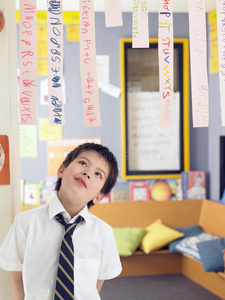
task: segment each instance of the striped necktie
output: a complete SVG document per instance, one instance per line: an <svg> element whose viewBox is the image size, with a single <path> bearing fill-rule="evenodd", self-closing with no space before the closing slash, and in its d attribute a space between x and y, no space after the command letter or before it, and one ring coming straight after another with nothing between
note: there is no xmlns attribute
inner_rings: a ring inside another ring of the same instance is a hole
<svg viewBox="0 0 225 300"><path fill-rule="evenodd" d="M55 216L55 217L58 222L62 224L65 228L65 232L64 237L62 241L59 260L58 267L57 276L56 280L55 295L54 300L65 300L74 299L74 249L73 247L72 236L77 224L83 221L83 217L79 216L75 222L70 224L66 223L61 213Z"/></svg>

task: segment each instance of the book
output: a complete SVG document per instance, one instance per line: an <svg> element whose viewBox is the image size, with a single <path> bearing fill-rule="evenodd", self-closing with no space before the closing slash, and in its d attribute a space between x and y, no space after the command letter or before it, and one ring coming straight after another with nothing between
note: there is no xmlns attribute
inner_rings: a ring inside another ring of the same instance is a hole
<svg viewBox="0 0 225 300"><path fill-rule="evenodd" d="M165 201L172 200L176 200L176 183L175 179L153 179L148 181L150 192L150 200L159 201Z"/></svg>
<svg viewBox="0 0 225 300"><path fill-rule="evenodd" d="M32 205L36 206L40 204L39 195L39 182L29 182L25 181L24 186L24 194L23 205Z"/></svg>
<svg viewBox="0 0 225 300"><path fill-rule="evenodd" d="M181 172L182 178L182 187L183 199L205 199L206 197L206 188L205 175L205 171L190 171L186 172Z"/></svg>
<svg viewBox="0 0 225 300"><path fill-rule="evenodd" d="M111 200L111 202L126 202L130 201L130 183L127 181L117 181L117 182L113 188L110 194Z"/></svg>

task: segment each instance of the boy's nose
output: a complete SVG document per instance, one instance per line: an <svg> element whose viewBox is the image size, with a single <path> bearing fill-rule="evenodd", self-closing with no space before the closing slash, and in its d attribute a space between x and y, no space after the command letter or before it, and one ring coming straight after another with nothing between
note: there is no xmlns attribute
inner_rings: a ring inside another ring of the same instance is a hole
<svg viewBox="0 0 225 300"><path fill-rule="evenodd" d="M89 178L91 177L86 173L84 171L83 175L87 176Z"/></svg>

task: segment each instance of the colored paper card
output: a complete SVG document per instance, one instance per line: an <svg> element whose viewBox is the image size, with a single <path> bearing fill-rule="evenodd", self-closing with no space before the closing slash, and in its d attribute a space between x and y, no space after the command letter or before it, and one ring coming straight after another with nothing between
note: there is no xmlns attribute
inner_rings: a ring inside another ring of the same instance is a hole
<svg viewBox="0 0 225 300"><path fill-rule="evenodd" d="M219 57L217 56L215 57L213 57L209 59L209 62L210 74L214 74L219 72Z"/></svg>
<svg viewBox="0 0 225 300"><path fill-rule="evenodd" d="M48 63L47 59L39 59L38 62L38 75L41 76L48 76Z"/></svg>
<svg viewBox="0 0 225 300"><path fill-rule="evenodd" d="M20 157L37 157L37 126L35 125L23 126L25 125L20 125L20 129L19 127L20 133Z"/></svg>
<svg viewBox="0 0 225 300"><path fill-rule="evenodd" d="M48 105L48 78L44 78L44 79L40 81L40 104L43 105ZM63 78L63 89L64 87L63 92L64 96L63 97L64 105L66 102L66 98L65 83Z"/></svg>
<svg viewBox="0 0 225 300"><path fill-rule="evenodd" d="M222 121L222 126L225 126L225 73L224 52L225 47L224 30L224 19L225 5L224 1L218 0L217 1L217 26L218 38L219 66L219 72L220 92L221 113Z"/></svg>
<svg viewBox="0 0 225 300"><path fill-rule="evenodd" d="M110 27L123 26L122 12L121 7L121 0L105 0L105 25L106 27Z"/></svg>
<svg viewBox="0 0 225 300"><path fill-rule="evenodd" d="M208 99L208 88L207 65L206 35L205 3L204 1L194 0L189 0L189 29L190 45L191 77L192 101L192 107L193 127L208 127L209 114Z"/></svg>
<svg viewBox="0 0 225 300"><path fill-rule="evenodd" d="M63 24L79 24L79 12L77 11L74 12L70 11L64 11L63 14Z"/></svg>
<svg viewBox="0 0 225 300"><path fill-rule="evenodd" d="M213 23L215 24L211 24L209 28L209 40L214 40L218 38L217 33L217 23Z"/></svg>
<svg viewBox="0 0 225 300"><path fill-rule="evenodd" d="M82 92L83 110L83 114L84 126L101 126L101 120L99 102L99 96L97 76L96 50L95 43L95 24L94 5L93 1L88 2L88 4L86 0L79 0L80 14L80 66L81 80Z"/></svg>
<svg viewBox="0 0 225 300"><path fill-rule="evenodd" d="M47 26L45 25L37 25L37 42L47 42Z"/></svg>
<svg viewBox="0 0 225 300"><path fill-rule="evenodd" d="M173 20L172 5L172 1L159 0L159 14L158 35L158 46L159 68L159 79L160 101L160 126L173 126L173 97L174 81L173 66L174 56L173 33Z"/></svg>
<svg viewBox="0 0 225 300"><path fill-rule="evenodd" d="M40 58L47 58L47 43L45 42L38 42L37 45L37 57Z"/></svg>
<svg viewBox="0 0 225 300"><path fill-rule="evenodd" d="M27 0L20 0L20 23L19 27L20 59L20 80L19 89L20 111L20 123L29 125L36 124L37 120L37 47L36 12L36 0L30 0L28 5Z"/></svg>
<svg viewBox="0 0 225 300"><path fill-rule="evenodd" d="M213 40L215 41L210 41L210 57L218 56L218 40Z"/></svg>
<svg viewBox="0 0 225 300"><path fill-rule="evenodd" d="M9 185L10 183L10 172L9 155L9 143L8 136L6 135L0 135L0 185Z"/></svg>
<svg viewBox="0 0 225 300"><path fill-rule="evenodd" d="M49 119L45 118L40 118L39 121L39 140L43 141L48 140L55 140L62 139L62 125L57 126L51 125L49 125Z"/></svg>
<svg viewBox="0 0 225 300"><path fill-rule="evenodd" d="M133 0L132 21L132 48L149 48L149 34L148 15L148 0L144 1L139 1Z"/></svg>
<svg viewBox="0 0 225 300"><path fill-rule="evenodd" d="M213 23L217 22L217 12L218 11L214 10L210 12L209 11L208 18L208 23L209 25Z"/></svg>
<svg viewBox="0 0 225 300"><path fill-rule="evenodd" d="M47 142L47 154L48 172L48 176L55 176L57 175L57 171L60 166L65 158L66 158L67 154L81 144L88 142L89 143L94 143L101 144L101 139L99 138L81 138L79 139L71 139L51 140Z"/></svg>
<svg viewBox="0 0 225 300"><path fill-rule="evenodd" d="M47 0L47 32L48 54L48 88L49 110L49 124L52 125L65 124L64 114L63 95L63 28L62 5L62 0L57 1L57 4L53 1Z"/></svg>
<svg viewBox="0 0 225 300"><path fill-rule="evenodd" d="M66 27L67 37L67 41L70 42L78 42L79 40L79 25L67 25Z"/></svg>

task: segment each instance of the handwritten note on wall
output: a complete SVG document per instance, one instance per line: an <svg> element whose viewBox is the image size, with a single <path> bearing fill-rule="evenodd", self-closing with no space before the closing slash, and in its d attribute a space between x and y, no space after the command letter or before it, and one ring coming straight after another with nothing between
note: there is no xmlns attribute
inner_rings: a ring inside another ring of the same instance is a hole
<svg viewBox="0 0 225 300"><path fill-rule="evenodd" d="M37 120L37 48L36 13L36 0L30 0L28 4L26 0L20 0L20 21L19 30L20 52L20 85L19 89L20 111L20 123L29 125L36 124Z"/></svg>
<svg viewBox="0 0 225 300"><path fill-rule="evenodd" d="M105 0L105 26L108 27L123 26L122 12L121 9L121 0Z"/></svg>
<svg viewBox="0 0 225 300"><path fill-rule="evenodd" d="M225 47L224 30L224 26L225 6L225 2L223 1L219 1L217 0L217 29L218 35L219 55L219 70L220 90L220 98L221 108L222 126L225 126L225 60L225 53L224 51Z"/></svg>
<svg viewBox="0 0 225 300"><path fill-rule="evenodd" d="M62 0L57 1L57 3L48 0L47 13L47 31L48 53L48 88L49 110L49 125L60 124L65 124L64 114L63 97L63 28L62 5Z"/></svg>
<svg viewBox="0 0 225 300"><path fill-rule="evenodd" d="M159 92L132 92L128 94L128 150L128 156L129 170L138 170L149 171L162 170L180 170L180 141L179 134L180 130L179 126L180 122L180 96L178 92L173 94L174 99L173 104L174 121L172 126L163 127L159 126L160 120L160 113Z"/></svg>
<svg viewBox="0 0 225 300"><path fill-rule="evenodd" d="M133 22L132 29L132 48L149 48L149 37L148 16L148 0L144 1L137 0L133 0L132 19L132 24Z"/></svg>
<svg viewBox="0 0 225 300"><path fill-rule="evenodd" d="M208 105L208 89L207 66L206 39L206 28L205 11L204 0L189 0L189 26L190 46L191 74L192 103L193 127L207 127L208 125L209 114Z"/></svg>
<svg viewBox="0 0 225 300"><path fill-rule="evenodd" d="M171 126L173 123L173 89L174 85L173 70L174 44L173 46L173 23L172 4L172 0L159 0L159 13L158 36L158 45L159 67L160 103L160 126Z"/></svg>
<svg viewBox="0 0 225 300"><path fill-rule="evenodd" d="M79 4L80 10L80 66L81 80L82 92L83 110L83 114L84 126L101 126L101 121L99 103L99 95L97 77L96 49L95 46L95 26L94 5L93 1L88 2L85 0L80 0Z"/></svg>

